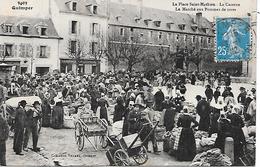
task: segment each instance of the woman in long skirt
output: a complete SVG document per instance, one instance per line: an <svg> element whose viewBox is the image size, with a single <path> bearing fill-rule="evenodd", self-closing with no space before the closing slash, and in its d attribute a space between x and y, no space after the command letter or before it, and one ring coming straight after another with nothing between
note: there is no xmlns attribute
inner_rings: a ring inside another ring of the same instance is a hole
<svg viewBox="0 0 260 167"><path fill-rule="evenodd" d="M196 154L196 146L195 139L193 131L191 127L191 123L193 122L194 123L193 127L194 127L198 126L198 122L191 116L185 110L185 113L181 114L178 120L177 127L178 125L178 133L175 139L174 147L175 153L177 160L184 161L192 161Z"/></svg>
<svg viewBox="0 0 260 167"><path fill-rule="evenodd" d="M106 99L105 100L105 96L102 92L101 97L98 101L98 107L100 107L100 119L105 119L109 124L108 120L108 116L107 109L109 106L109 105Z"/></svg>
<svg viewBox="0 0 260 167"><path fill-rule="evenodd" d="M53 108L51 122L51 127L55 129L59 129L63 127L64 121L64 111L62 101L57 101L55 106Z"/></svg>

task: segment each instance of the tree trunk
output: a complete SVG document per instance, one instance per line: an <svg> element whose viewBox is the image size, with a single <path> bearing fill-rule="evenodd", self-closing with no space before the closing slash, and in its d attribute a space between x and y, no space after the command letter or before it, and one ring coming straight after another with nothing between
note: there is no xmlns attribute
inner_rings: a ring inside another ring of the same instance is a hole
<svg viewBox="0 0 260 167"><path fill-rule="evenodd" d="M115 74L116 70L116 65L113 65L113 71Z"/></svg>
<svg viewBox="0 0 260 167"><path fill-rule="evenodd" d="M200 64L199 62L197 65L196 63L197 69L198 73L200 70L200 66L199 68Z"/></svg>
<svg viewBox="0 0 260 167"><path fill-rule="evenodd" d="M131 74L132 70L133 65L129 64L128 65L128 70Z"/></svg>
<svg viewBox="0 0 260 167"><path fill-rule="evenodd" d="M78 73L78 66L79 64L76 60L76 69L75 74L77 77Z"/></svg>
<svg viewBox="0 0 260 167"><path fill-rule="evenodd" d="M96 69L95 73L98 74L100 71L100 63L97 59L96 64Z"/></svg>

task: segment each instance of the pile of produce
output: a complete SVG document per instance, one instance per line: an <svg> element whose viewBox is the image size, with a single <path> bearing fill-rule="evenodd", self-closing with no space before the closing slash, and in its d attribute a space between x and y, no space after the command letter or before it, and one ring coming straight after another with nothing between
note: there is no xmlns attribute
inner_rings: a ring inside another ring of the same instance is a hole
<svg viewBox="0 0 260 167"><path fill-rule="evenodd" d="M194 137L195 135L196 147L197 153L201 153L201 152L209 150L213 148L215 143L216 137L217 139L217 135L216 133L211 135L211 137L207 137L209 136L207 132L203 131L197 131L196 133L195 131Z"/></svg>
<svg viewBox="0 0 260 167"><path fill-rule="evenodd" d="M221 153L221 150L217 148L214 148L202 153L196 155L192 162L193 163L189 166L231 166L232 164L231 160L230 159L227 155Z"/></svg>
<svg viewBox="0 0 260 167"><path fill-rule="evenodd" d="M195 139L202 139L203 137L206 138L209 136L208 132L203 131L199 130L197 131L196 131L194 135Z"/></svg>

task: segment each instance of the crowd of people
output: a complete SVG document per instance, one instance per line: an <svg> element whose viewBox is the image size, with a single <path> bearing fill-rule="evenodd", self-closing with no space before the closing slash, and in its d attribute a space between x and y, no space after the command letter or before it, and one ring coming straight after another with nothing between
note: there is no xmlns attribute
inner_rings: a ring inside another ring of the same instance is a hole
<svg viewBox="0 0 260 167"><path fill-rule="evenodd" d="M47 75L43 77L33 76L29 74L12 76L10 81L6 82L0 81L0 106L10 97L19 96L39 96L41 100L41 104L37 101L34 102L32 107L28 110L25 109L26 104L25 100L20 101L16 113L14 123L14 146L13 148L17 155L23 155L22 150L27 151L29 134L33 135L33 151L40 151L37 146L38 136L37 127L39 123L39 119L42 119L42 127L62 128L64 123L64 105L68 105L75 106L77 112L79 108L78 101L83 102L83 108L87 111L91 111L102 119L106 119L109 125L118 121L123 120L123 128L122 132L123 136L139 132L143 127L140 137L149 153L148 142L151 141L153 145L153 150L155 154L160 154L158 148L156 140L155 133L149 133L157 121L169 131L176 127L181 127L174 144L176 152L176 156L178 160L192 160L196 154L196 149L194 135L194 130L200 130L208 132L210 134L217 133L218 137L216 141L215 146L224 150L224 141L226 137L230 136L234 138L235 158L239 157L241 153L241 147L245 142L245 137L242 128L245 126L254 126L256 119L256 91L254 88L248 92L244 87L239 88L241 92L238 97L234 97L232 92L230 75L226 72L199 72L187 73L174 71L168 72L152 72L146 73L138 72L133 74L123 71L116 73L109 72L105 74L96 74L77 76L71 73L64 74L60 73L55 73ZM186 96L191 92L187 92L186 83L194 85L200 81L202 86L206 86L205 93L196 96L195 112L186 105ZM0 159L1 165L5 165L5 147L6 135L1 135L3 133L8 134L8 129L4 120L5 116L3 110L0 119L1 129L0 133ZM115 103L112 120L109 115L108 108L111 104L111 100ZM161 88L165 86L168 93L163 92ZM155 94L153 94L154 87L159 87ZM220 92L221 86L225 87L224 91ZM196 115L200 116L197 123Z"/></svg>

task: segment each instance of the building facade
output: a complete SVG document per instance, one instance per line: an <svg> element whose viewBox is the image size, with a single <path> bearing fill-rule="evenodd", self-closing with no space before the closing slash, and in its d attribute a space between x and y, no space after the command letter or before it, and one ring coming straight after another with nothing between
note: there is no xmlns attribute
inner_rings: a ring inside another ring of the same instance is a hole
<svg viewBox="0 0 260 167"><path fill-rule="evenodd" d="M241 69L241 63L214 63L214 50L215 34L214 25L201 15L203 13L197 13L194 15L164 10L149 8L142 6L142 0L135 1L135 3L127 4L122 1L115 1L115 0L109 4L109 17L108 26L109 24L108 34L112 34L120 37L124 36L128 38L130 43L135 37L139 38L138 44L149 46L147 50L154 52L158 48L163 47L169 49L169 54L177 54L179 50L183 49L189 51L195 50L203 54L207 54L212 58L212 62L202 61L200 64L200 69L205 70L223 70L223 66L227 70L237 71ZM175 57L173 68L185 69L185 55L181 54ZM190 63L190 70L196 69L194 64ZM149 53L145 56L149 56L152 53ZM213 68L206 69L209 67L215 67Z"/></svg>
<svg viewBox="0 0 260 167"><path fill-rule="evenodd" d="M34 74L37 73L42 75L52 71L59 68L58 58L59 56L59 43L62 38L58 36L58 35L51 19L44 19L24 17L10 16L0 16L0 54L1 62L7 64L13 65L17 73L25 73L25 72Z"/></svg>
<svg viewBox="0 0 260 167"><path fill-rule="evenodd" d="M106 62L102 59L100 59L101 55L104 54L105 49L106 45L107 33L107 1L75 0L70 1L58 0L50 1L50 16L53 20L59 35L63 37L63 39L60 44L59 50L60 68L61 72L65 73L71 71L86 74L100 71L105 73L106 69Z"/></svg>

